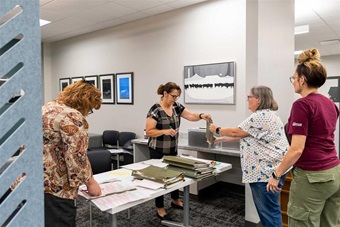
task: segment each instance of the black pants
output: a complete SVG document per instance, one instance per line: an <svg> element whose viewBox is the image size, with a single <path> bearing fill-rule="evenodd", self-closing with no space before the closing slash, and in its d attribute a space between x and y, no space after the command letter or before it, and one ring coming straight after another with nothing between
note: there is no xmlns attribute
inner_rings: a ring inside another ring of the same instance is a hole
<svg viewBox="0 0 340 227"><path fill-rule="evenodd" d="M153 159L161 159L163 156L163 154L149 147L150 158ZM164 208L164 196L160 196L155 199L155 204L157 208ZM173 200L179 199L179 190L175 190L170 193Z"/></svg>
<svg viewBox="0 0 340 227"><path fill-rule="evenodd" d="M75 227L76 225L76 211L75 200L73 199L65 199L54 196L50 194L45 193L44 196L45 221L45 226L48 227Z"/></svg>

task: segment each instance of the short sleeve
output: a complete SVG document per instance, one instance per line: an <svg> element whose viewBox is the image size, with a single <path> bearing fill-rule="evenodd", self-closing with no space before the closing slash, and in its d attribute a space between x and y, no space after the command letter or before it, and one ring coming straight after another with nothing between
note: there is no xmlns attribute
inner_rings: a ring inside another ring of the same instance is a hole
<svg viewBox="0 0 340 227"><path fill-rule="evenodd" d="M160 118L159 111L159 109L156 104L154 105L153 105L150 109L147 114L147 118L150 117L151 117L157 122L159 122Z"/></svg>
<svg viewBox="0 0 340 227"><path fill-rule="evenodd" d="M308 130L309 126L308 123L309 118L310 118L308 113L310 112L307 104L303 102L298 100L293 104L289 120L288 133L288 134L293 135L291 134L304 135L308 136Z"/></svg>
<svg viewBox="0 0 340 227"><path fill-rule="evenodd" d="M241 123L238 127L242 130L246 132L250 135L255 138L260 139L264 137L268 134L269 130L267 129L269 128L268 121L271 117L269 119L267 115L271 112L256 111Z"/></svg>

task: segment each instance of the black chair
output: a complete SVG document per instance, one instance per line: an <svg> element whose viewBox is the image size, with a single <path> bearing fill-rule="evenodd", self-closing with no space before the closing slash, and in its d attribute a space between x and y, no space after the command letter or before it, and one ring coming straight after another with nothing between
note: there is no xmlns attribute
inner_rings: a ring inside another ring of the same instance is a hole
<svg viewBox="0 0 340 227"><path fill-rule="evenodd" d="M118 143L119 147L125 151L123 154L123 160L124 158L123 164L126 165L132 163L133 163L133 148L131 140L136 138L136 134L133 132L120 132L119 135L118 139Z"/></svg>
<svg viewBox="0 0 340 227"><path fill-rule="evenodd" d="M112 146L117 148L118 146L118 138L120 133L118 132L120 131L112 130L105 130L103 133L103 145L104 147L108 147Z"/></svg>
<svg viewBox="0 0 340 227"><path fill-rule="evenodd" d="M106 130L103 132L102 139L102 143L103 143L101 147L92 147L87 150L104 150L108 148L112 148L114 149L118 148L118 141L119 131L115 130Z"/></svg>
<svg viewBox="0 0 340 227"><path fill-rule="evenodd" d="M123 148L125 144L129 141L131 141L131 140L136 138L136 133L132 132L120 132L118 138L118 146L119 148Z"/></svg>
<svg viewBox="0 0 340 227"><path fill-rule="evenodd" d="M106 150L102 149L104 150L91 150L87 152L87 155L91 164L93 174L96 174L112 170L112 162L111 155L110 151Z"/></svg>

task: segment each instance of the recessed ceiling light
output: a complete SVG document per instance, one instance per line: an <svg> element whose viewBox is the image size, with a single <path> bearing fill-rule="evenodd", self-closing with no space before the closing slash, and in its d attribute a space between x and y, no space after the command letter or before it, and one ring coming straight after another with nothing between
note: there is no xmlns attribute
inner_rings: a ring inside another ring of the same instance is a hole
<svg viewBox="0 0 340 227"><path fill-rule="evenodd" d="M296 35L300 34L309 33L309 25L305 25L301 26L296 26L294 29L294 34Z"/></svg>
<svg viewBox="0 0 340 227"><path fill-rule="evenodd" d="M47 24L51 23L51 21L47 21L47 20L40 19L40 27L41 27Z"/></svg>
<svg viewBox="0 0 340 227"><path fill-rule="evenodd" d="M333 39L329 40L325 40L316 42L319 43L321 45L331 45L340 44L340 39Z"/></svg>

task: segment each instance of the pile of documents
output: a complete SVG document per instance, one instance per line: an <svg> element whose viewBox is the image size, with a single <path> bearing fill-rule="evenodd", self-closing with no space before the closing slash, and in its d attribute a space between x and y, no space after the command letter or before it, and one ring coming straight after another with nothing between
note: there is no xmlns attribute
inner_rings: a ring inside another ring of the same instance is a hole
<svg viewBox="0 0 340 227"><path fill-rule="evenodd" d="M173 170L156 166L151 165L143 169L137 170L133 170L131 175L138 179L144 179L160 183L166 188L167 185L170 185L180 181L184 181L184 173Z"/></svg>
<svg viewBox="0 0 340 227"><path fill-rule="evenodd" d="M214 168L210 167L208 163L200 161L182 157L176 156L163 156L163 162L167 163L168 165L168 169L175 170L184 173L184 175L191 178L200 179L212 176L214 175L213 170L214 172Z"/></svg>

